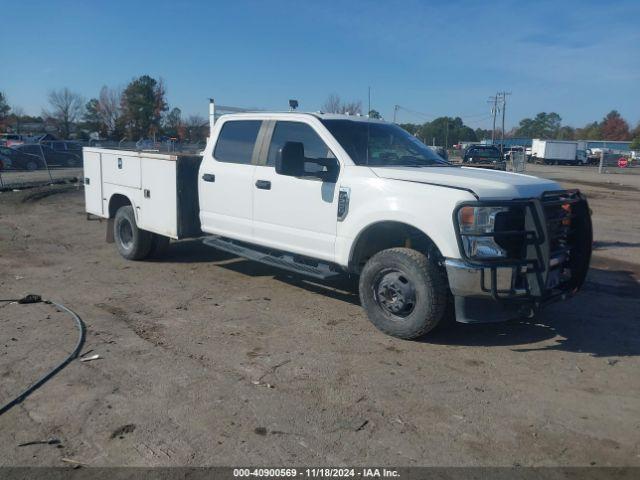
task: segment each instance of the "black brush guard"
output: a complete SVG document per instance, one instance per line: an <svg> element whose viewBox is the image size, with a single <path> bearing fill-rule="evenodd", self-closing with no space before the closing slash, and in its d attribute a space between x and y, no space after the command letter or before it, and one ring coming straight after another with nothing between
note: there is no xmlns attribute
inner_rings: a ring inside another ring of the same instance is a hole
<svg viewBox="0 0 640 480"><path fill-rule="evenodd" d="M583 195L578 190L547 191L539 198L522 200L466 202L457 206L453 214L456 235L462 257L470 265L481 267L481 290L501 302L532 301L537 308L555 300L575 294L581 287L585 281L589 266L592 247L592 227L589 206ZM489 260L472 258L466 255L458 221L458 211L464 206L474 206L485 207L490 206L521 207L525 214L525 226L524 230L501 231L483 234L466 235L478 237L515 236L523 238L520 258ZM498 289L497 268L514 268L516 273L512 277L510 289Z"/></svg>

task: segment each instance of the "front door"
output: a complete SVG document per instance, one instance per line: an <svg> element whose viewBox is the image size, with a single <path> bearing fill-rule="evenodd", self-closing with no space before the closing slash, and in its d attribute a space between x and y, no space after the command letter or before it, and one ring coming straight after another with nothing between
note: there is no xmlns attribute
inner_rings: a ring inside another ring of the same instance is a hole
<svg viewBox="0 0 640 480"><path fill-rule="evenodd" d="M310 124L294 121L278 121L271 123L268 130L272 130L271 138L266 156L255 169L252 185L253 195L254 238L257 243L279 249L329 261L334 261L334 253L337 223L337 208L338 190L335 182L329 182L313 177L295 177L280 175L275 172L275 158L286 142L299 142L303 144L305 158L336 158Z"/></svg>
<svg viewBox="0 0 640 480"><path fill-rule="evenodd" d="M199 192L200 218L203 231L245 241L252 241L252 224L254 188L252 183L258 151L257 140L262 123L260 120L230 120L223 123L215 145L211 152L207 151L200 166Z"/></svg>

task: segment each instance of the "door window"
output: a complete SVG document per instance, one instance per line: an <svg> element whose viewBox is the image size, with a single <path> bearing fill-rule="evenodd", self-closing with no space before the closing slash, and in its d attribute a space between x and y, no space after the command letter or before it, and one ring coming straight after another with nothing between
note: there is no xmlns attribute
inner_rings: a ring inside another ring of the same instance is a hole
<svg viewBox="0 0 640 480"><path fill-rule="evenodd" d="M250 164L252 160L253 151L260 127L262 122L258 120L235 120L226 122L223 126L218 138L214 153L215 160L223 162L242 164Z"/></svg>
<svg viewBox="0 0 640 480"><path fill-rule="evenodd" d="M304 156L308 159L325 159L336 158L316 132L309 125L300 122L278 121L275 126L270 145L267 160L267 166L274 166L278 154L287 142L298 142L303 144L304 148ZM314 163L309 163L305 162L305 172L313 173L325 170L327 168Z"/></svg>

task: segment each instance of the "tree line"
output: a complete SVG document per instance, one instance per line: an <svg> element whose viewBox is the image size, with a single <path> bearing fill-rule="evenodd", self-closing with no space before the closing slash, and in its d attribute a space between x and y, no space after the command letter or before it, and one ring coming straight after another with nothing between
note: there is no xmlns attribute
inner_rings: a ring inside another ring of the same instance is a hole
<svg viewBox="0 0 640 480"><path fill-rule="evenodd" d="M518 126L508 133L513 137L544 138L562 140L576 140L581 139L619 141L629 141L640 138L640 123L632 130L629 124L616 110L612 110L600 121L591 122L581 128L576 128L566 125L562 125L562 119L560 115L554 112L549 113L543 112L539 113L533 118L526 118L520 121Z"/></svg>
<svg viewBox="0 0 640 480"><path fill-rule="evenodd" d="M48 107L43 109L41 117L26 116L19 107L10 107L4 94L0 91L0 128L10 126L19 130L21 123L42 122L52 127L60 138L69 138L73 133L77 138L88 139L91 134L97 134L101 139L118 140L138 140L142 138L158 139L164 137L170 137L185 142L200 142L205 140L208 133L207 120L199 115L183 116L179 107L169 108L164 82L145 75L133 79L124 89L103 86L97 96L86 101L82 96L66 88L51 91L48 96ZM600 121L594 121L579 129L563 124L561 116L555 112L540 112L535 117L522 119L516 127L504 134L506 138L522 137L567 140L587 139L594 140L633 140L632 149L640 149L640 122L632 130L629 124L616 110L612 110ZM466 141L474 142L492 137L491 130L479 128L474 129L464 123L462 118L444 116L422 124L404 123L399 125L426 143L448 147ZM329 95L321 110L328 113L348 113L355 115L362 115L362 101L344 101L336 93ZM381 118L379 111L371 110L367 114L373 118ZM496 131L496 138L501 138L501 131Z"/></svg>
<svg viewBox="0 0 640 480"><path fill-rule="evenodd" d="M135 141L146 138L159 140L164 137L170 137L184 142L197 143L205 140L208 134L208 121L200 115L190 115L184 118L180 109L176 107L170 109L166 97L166 90L162 79L157 80L147 75L135 78L123 89L103 86L96 97L86 100L83 96L65 87L48 93L48 106L42 110L41 116L34 117L25 115L20 108L9 106L5 95L0 91L0 128L10 126L19 133L21 123L42 123L51 127L60 138L66 139L72 137L87 140L92 136L114 141L127 140Z"/></svg>

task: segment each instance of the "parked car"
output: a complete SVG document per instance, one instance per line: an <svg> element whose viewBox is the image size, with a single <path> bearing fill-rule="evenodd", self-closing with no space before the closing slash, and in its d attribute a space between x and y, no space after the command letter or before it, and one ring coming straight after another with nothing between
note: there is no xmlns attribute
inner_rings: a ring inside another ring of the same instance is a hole
<svg viewBox="0 0 640 480"><path fill-rule="evenodd" d="M554 181L499 171L453 166L397 125L363 117L315 113L257 113L227 114L213 124L203 156L84 147L85 197L87 213L108 219L109 235L124 258L137 261L156 254L173 239L203 236L205 245L319 280L347 273L359 276L360 301L372 323L384 332L402 338L418 338L433 329L452 307L459 323L493 322L531 315L548 302L568 298L578 291L586 278L592 246L591 222L587 200L576 190L564 190ZM497 163L501 160L496 147L478 150L471 158Z"/></svg>
<svg viewBox="0 0 640 480"><path fill-rule="evenodd" d="M483 145L475 145L468 148L465 152L463 158L463 164L467 164L474 167L489 168L499 170L506 170L506 163L502 157L499 149L495 146Z"/></svg>
<svg viewBox="0 0 640 480"><path fill-rule="evenodd" d="M51 148L56 151L63 152L67 152L74 153L81 156L82 154L82 144L78 142L73 141L55 140L49 140L40 142L41 145L45 145Z"/></svg>
<svg viewBox="0 0 640 480"><path fill-rule="evenodd" d="M26 144L15 147L16 149L24 153L35 155L41 158L43 154L48 167L57 166L61 166L68 167L81 165L81 152L76 153L57 151L46 145L38 144Z"/></svg>
<svg viewBox="0 0 640 480"><path fill-rule="evenodd" d="M4 169L33 170L44 167L44 163L40 157L27 153L21 151L17 149L8 147L0 147L0 158L2 161Z"/></svg>

